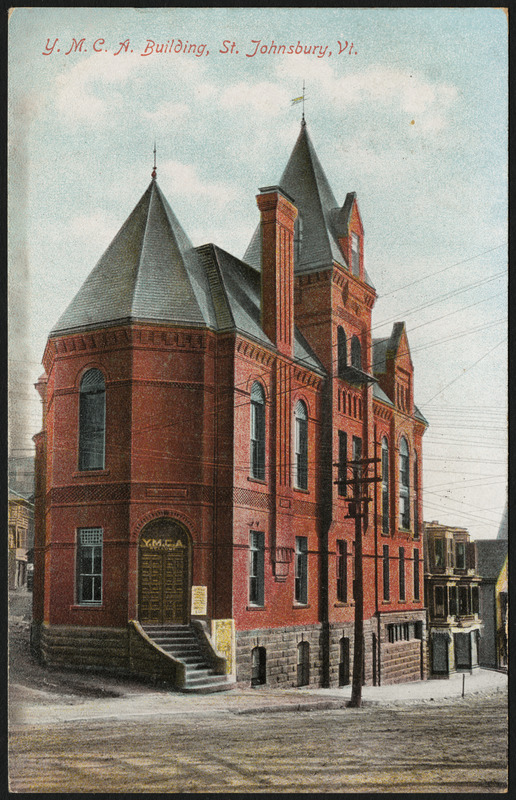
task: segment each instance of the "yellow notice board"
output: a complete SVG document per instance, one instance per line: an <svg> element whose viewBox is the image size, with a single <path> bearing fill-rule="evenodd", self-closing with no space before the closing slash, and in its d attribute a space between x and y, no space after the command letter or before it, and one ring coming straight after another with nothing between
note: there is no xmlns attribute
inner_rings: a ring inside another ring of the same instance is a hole
<svg viewBox="0 0 516 800"><path fill-rule="evenodd" d="M212 620L212 640L217 651L226 658L227 665L226 670L227 674L231 674L235 672L235 631L233 619L222 619L218 620Z"/></svg>
<svg viewBox="0 0 516 800"><path fill-rule="evenodd" d="M207 586L192 586L191 614L195 616L204 616L207 612Z"/></svg>

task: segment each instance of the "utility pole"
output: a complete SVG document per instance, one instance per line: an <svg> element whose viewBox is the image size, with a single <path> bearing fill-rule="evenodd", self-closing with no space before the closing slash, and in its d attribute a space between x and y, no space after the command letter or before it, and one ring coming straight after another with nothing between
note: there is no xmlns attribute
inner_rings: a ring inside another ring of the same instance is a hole
<svg viewBox="0 0 516 800"><path fill-rule="evenodd" d="M367 494L367 486L371 483L376 483L381 479L377 477L367 477L364 473L369 464L375 464L381 460L377 458L361 458L347 463L353 471L353 479L339 480L335 483L347 485L352 484L353 490L352 498L348 502L348 513L347 517L355 519L355 611L354 630L354 647L352 691L349 707L360 708L362 699L364 644L363 608L364 604L363 579L363 560L362 545L363 529L362 520L366 514L365 505L372 500Z"/></svg>

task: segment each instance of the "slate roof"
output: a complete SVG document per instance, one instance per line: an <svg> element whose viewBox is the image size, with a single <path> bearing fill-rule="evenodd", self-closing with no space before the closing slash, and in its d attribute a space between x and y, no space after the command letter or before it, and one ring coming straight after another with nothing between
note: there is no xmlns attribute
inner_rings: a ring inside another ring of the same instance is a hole
<svg viewBox="0 0 516 800"><path fill-rule="evenodd" d="M338 237L346 234L353 202L356 197L355 193L349 193L342 209L337 203L309 136L305 122L303 122L299 136L286 167L278 183L285 192L292 197L298 211L298 218L303 226L299 245L295 247L295 273L298 274L316 271L329 266L335 260L349 269L347 260L338 243ZM257 269L261 269L261 243L260 224L258 224L243 259ZM296 221L295 240L300 236L299 223ZM367 285L374 286L366 272L365 278Z"/></svg>
<svg viewBox="0 0 516 800"><path fill-rule="evenodd" d="M208 279L190 242L154 179L135 208L52 330L51 335L108 323L132 321L159 321L216 326L216 317Z"/></svg>
<svg viewBox="0 0 516 800"><path fill-rule="evenodd" d="M214 290L215 304L218 322L218 330L236 330L270 347L274 346L261 328L261 274L252 267L215 245L209 244L197 248L197 252L205 269L211 277L212 286ZM294 358L320 373L325 374L324 367L311 349L296 326L294 332Z"/></svg>
<svg viewBox="0 0 516 800"><path fill-rule="evenodd" d="M478 568L478 572L482 578L489 580L497 580L501 571L508 553L508 545L507 540L476 540Z"/></svg>

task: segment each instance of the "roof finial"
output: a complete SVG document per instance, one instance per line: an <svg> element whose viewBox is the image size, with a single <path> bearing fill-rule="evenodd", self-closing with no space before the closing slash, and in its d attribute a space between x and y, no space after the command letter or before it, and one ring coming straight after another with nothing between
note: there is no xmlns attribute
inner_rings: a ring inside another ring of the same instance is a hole
<svg viewBox="0 0 516 800"><path fill-rule="evenodd" d="M154 150L153 148L154 159L153 170L151 176L154 181L156 178L157 173L156 160L156 142L154 142Z"/></svg>
<svg viewBox="0 0 516 800"><path fill-rule="evenodd" d="M302 120L301 122L302 126L306 126L305 117L304 107L305 101L305 83L303 80L303 91L302 95L293 99L292 98L291 104L294 105L300 102L302 102Z"/></svg>

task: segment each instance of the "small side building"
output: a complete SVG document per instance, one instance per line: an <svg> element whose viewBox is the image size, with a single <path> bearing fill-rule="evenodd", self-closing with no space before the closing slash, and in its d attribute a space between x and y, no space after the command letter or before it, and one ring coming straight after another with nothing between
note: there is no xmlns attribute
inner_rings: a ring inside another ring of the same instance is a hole
<svg viewBox="0 0 516 800"><path fill-rule="evenodd" d="M18 589L26 585L27 579L28 554L34 547L34 505L28 498L9 488L8 511L8 590Z"/></svg>
<svg viewBox="0 0 516 800"><path fill-rule="evenodd" d="M446 678L457 671L471 671L479 666L478 654L481 625L479 592L480 576L477 566L476 543L472 542L466 529L449 526L434 522L424 523L425 535L425 603L428 615L428 645L429 677Z"/></svg>
<svg viewBox="0 0 516 800"><path fill-rule="evenodd" d="M508 544L507 539L498 539L494 540L477 540L478 568L481 576L480 591L480 606L484 628L479 648L479 662L482 667L505 669L508 665Z"/></svg>

